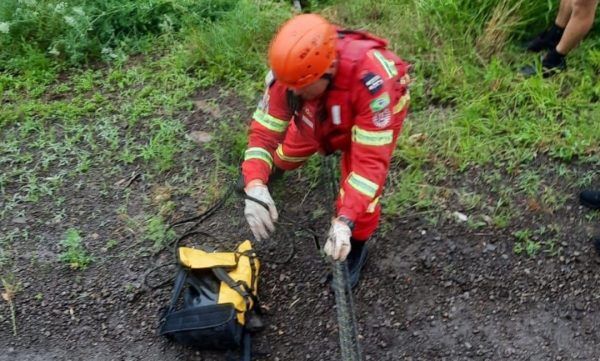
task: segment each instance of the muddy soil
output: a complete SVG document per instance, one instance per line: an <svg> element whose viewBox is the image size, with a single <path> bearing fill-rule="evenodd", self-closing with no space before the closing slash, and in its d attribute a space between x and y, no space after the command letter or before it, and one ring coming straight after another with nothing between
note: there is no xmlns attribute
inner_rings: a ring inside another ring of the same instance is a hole
<svg viewBox="0 0 600 361"><path fill-rule="evenodd" d="M584 217L587 212L577 204L575 194L565 207L549 217L569 235L558 240L560 254L517 255L513 252L514 238L510 233L534 222L526 219L507 229L472 229L440 212L437 225L418 212L383 220L389 225L370 242L370 259L358 289L354 293L361 343L367 360L600 360L600 259L594 252L588 239L598 226ZM65 216L57 221L55 207L50 200L34 205L20 205L14 214L25 214L0 220L0 231L27 230L30 237L16 240L11 248L14 261L1 270L3 275L11 275L22 284L14 299L17 335L13 335L9 303L0 300L0 360L103 360L197 360L214 361L227 359L225 353L197 351L170 343L156 334L158 312L169 301L169 287L152 289L143 284L148 270L173 260L169 249L156 253L114 210L125 202L131 215L154 212L149 200L153 188L142 175L125 188L116 187L110 192L101 192L102 185L116 183L98 170L72 182L85 181L85 188L65 186ZM303 225L282 224L272 241L258 246L264 259L260 289L267 328L254 339L255 360L339 360L333 291L323 281L328 265L321 259L309 234L302 231L302 226L327 232L329 200L323 188L311 189L304 178L292 174L286 178L286 194L275 198L283 214ZM227 248L250 235L243 221L242 202L235 198L206 223L203 227L223 240L219 247ZM86 270L76 271L58 260L60 240L69 227L78 227L94 260ZM197 148L192 164L200 173L214 166L207 152ZM193 214L198 210L193 200L179 198L175 218ZM285 264L274 263L294 245L294 257ZM190 131L199 129L193 115L185 116ZM131 174L136 165L122 168L123 178ZM173 273L167 269L160 276L170 278ZM106 244L111 239L119 240L116 245ZM157 185L169 179L154 179Z"/></svg>

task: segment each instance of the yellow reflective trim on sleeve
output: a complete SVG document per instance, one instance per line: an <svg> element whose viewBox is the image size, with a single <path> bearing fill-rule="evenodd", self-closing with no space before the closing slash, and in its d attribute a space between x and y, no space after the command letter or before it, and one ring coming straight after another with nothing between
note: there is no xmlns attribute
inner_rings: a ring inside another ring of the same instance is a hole
<svg viewBox="0 0 600 361"><path fill-rule="evenodd" d="M402 111L408 103L410 100L410 94L407 90L406 94L401 97L398 102L394 107L393 112L393 114L396 114Z"/></svg>
<svg viewBox="0 0 600 361"><path fill-rule="evenodd" d="M380 197L377 197L376 199L369 204L367 209L366 212L367 213L373 213L375 212L375 208L378 203L379 203Z"/></svg>
<svg viewBox="0 0 600 361"><path fill-rule="evenodd" d="M268 129L276 132L281 133L285 131L289 122L285 121L272 116L260 109L256 109L253 115L253 119Z"/></svg>
<svg viewBox="0 0 600 361"><path fill-rule="evenodd" d="M288 162L297 163L306 161L311 156L302 157L298 157L288 156L284 154L283 149L281 143L277 148L276 152L279 158L284 161Z"/></svg>
<svg viewBox="0 0 600 361"><path fill-rule="evenodd" d="M375 195L379 187L376 183L373 182L366 178L359 175L352 171L347 179L348 184L353 188L367 196L371 198L375 197Z"/></svg>
<svg viewBox="0 0 600 361"><path fill-rule="evenodd" d="M357 126L352 126L352 141L359 144L373 146L381 146L391 144L393 141L393 130L377 131L370 131L362 129Z"/></svg>
<svg viewBox="0 0 600 361"><path fill-rule="evenodd" d="M385 58L379 51L374 51L373 54L378 61L379 61L386 72L388 74L389 78L392 78L398 75L398 72L396 66L394 62Z"/></svg>
<svg viewBox="0 0 600 361"><path fill-rule="evenodd" d="M272 155L265 149L258 147L250 147L252 148L248 148L245 152L244 160L255 159L259 159L264 161L268 164L270 168L272 168L273 162Z"/></svg>

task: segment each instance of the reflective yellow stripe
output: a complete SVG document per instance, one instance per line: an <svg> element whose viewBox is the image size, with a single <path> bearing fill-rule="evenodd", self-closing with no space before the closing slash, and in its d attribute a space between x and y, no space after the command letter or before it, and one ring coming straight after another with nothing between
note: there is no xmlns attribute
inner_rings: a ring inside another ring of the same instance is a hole
<svg viewBox="0 0 600 361"><path fill-rule="evenodd" d="M277 149L276 151L279 158L284 161L296 163L306 161L311 156L301 157L294 157L285 155L283 151L282 145L280 144Z"/></svg>
<svg viewBox="0 0 600 361"><path fill-rule="evenodd" d="M369 131L362 129L357 126L352 126L352 141L359 144L373 146L381 146L391 144L393 140L393 130L377 131Z"/></svg>
<svg viewBox="0 0 600 361"><path fill-rule="evenodd" d="M376 206L378 203L380 199L380 197L377 197L376 199L369 204L367 209L366 213L374 213L375 211Z"/></svg>
<svg viewBox="0 0 600 361"><path fill-rule="evenodd" d="M268 167L272 167L273 163L273 160L271 154L265 149L258 147L251 147L246 150L244 160L255 159L259 159L264 161L270 166Z"/></svg>
<svg viewBox="0 0 600 361"><path fill-rule="evenodd" d="M353 172L351 172L347 180L349 185L353 188L367 196L373 199L378 189L378 185L370 180L359 175Z"/></svg>
<svg viewBox="0 0 600 361"><path fill-rule="evenodd" d="M407 91L404 96L401 97L398 102L394 107L393 112L393 114L396 114L402 111L408 103L410 99L410 95L408 91Z"/></svg>
<svg viewBox="0 0 600 361"><path fill-rule="evenodd" d="M285 131L289 122L276 118L272 116L260 109L256 109L253 115L253 119L268 129L276 132L281 133Z"/></svg>
<svg viewBox="0 0 600 361"><path fill-rule="evenodd" d="M379 51L374 51L374 55L376 59L380 62L384 69L387 73L390 79L398 75L398 71L397 70L394 62L385 58Z"/></svg>

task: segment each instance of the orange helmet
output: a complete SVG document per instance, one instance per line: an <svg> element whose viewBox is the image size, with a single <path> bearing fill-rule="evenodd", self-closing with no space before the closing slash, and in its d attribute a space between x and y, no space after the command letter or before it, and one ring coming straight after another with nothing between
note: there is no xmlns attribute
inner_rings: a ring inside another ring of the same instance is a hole
<svg viewBox="0 0 600 361"><path fill-rule="evenodd" d="M322 17L315 14L303 14L295 17L285 23L280 29L272 41L269 50L269 62L276 79L289 87L299 88L315 82L326 72L336 57L335 48L337 33L335 27Z"/></svg>

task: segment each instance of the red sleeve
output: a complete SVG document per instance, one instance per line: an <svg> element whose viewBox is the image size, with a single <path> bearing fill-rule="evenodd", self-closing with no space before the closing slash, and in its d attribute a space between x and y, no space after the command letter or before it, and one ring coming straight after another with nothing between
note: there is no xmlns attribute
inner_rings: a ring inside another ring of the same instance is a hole
<svg viewBox="0 0 600 361"><path fill-rule="evenodd" d="M341 183L342 203L338 213L354 220L376 204L383 190L391 159L408 107L409 93L405 82L407 66L395 63L385 57L391 53L376 50L372 50L367 55L359 69L352 94L354 107L356 112L352 129L352 139L350 151L351 159L349 173Z"/></svg>
<svg viewBox="0 0 600 361"><path fill-rule="evenodd" d="M269 74L267 77L267 88L262 99L253 115L249 131L248 146L245 152L244 159L242 166L242 173L246 184L252 180L261 179L266 185L273 165L273 153L278 145L282 140L292 115L287 104L286 97L286 87L275 81L269 80Z"/></svg>

